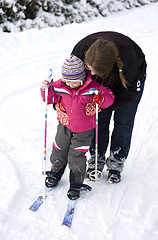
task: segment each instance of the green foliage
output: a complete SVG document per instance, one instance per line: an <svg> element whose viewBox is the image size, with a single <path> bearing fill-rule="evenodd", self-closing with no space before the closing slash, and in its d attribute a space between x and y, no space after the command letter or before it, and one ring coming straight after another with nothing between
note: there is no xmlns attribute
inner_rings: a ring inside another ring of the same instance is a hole
<svg viewBox="0 0 158 240"><path fill-rule="evenodd" d="M40 5L40 1L38 0L17 0L15 4L16 8L17 6L18 12L19 12L23 10L24 16L25 14L25 19L35 19L39 10Z"/></svg>
<svg viewBox="0 0 158 240"><path fill-rule="evenodd" d="M63 2L65 4L71 4L77 2L77 0L61 0L61 2Z"/></svg>
<svg viewBox="0 0 158 240"><path fill-rule="evenodd" d="M13 9L13 6L10 6L9 3L8 3L4 1L5 2L1 2L0 5L0 10L1 8L0 15L0 24L4 23L7 19L9 21L12 22L15 17L15 13Z"/></svg>
<svg viewBox="0 0 158 240"><path fill-rule="evenodd" d="M105 17L110 13L119 11L125 8L129 9L133 7L138 7L142 5L147 4L150 2L158 2L158 0L121 0L123 1L117 0L118 1L109 0L104 1L102 0L98 1L94 0L16 0L12 1L8 0L0 0L0 26L4 32L10 32L14 25L18 24L18 30L22 31L29 28L36 27L41 28L45 26L61 26L65 24L74 22L78 22L78 23L90 18L99 16L100 15ZM122 7L117 7L117 2ZM26 21L30 19L32 21Z"/></svg>

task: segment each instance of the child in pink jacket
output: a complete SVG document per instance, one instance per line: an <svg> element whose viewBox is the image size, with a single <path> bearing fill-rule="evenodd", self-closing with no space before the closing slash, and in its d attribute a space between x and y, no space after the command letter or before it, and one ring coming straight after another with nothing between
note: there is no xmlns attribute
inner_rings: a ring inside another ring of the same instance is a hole
<svg viewBox="0 0 158 240"><path fill-rule="evenodd" d="M57 185L66 167L67 163L69 163L70 173L70 188L67 194L70 199L77 199L80 195L80 191L84 189L87 190L91 190L88 185L83 184L86 168L86 152L88 152L93 136L96 122L95 107L95 103L99 104L99 110L104 109L112 105L114 98L113 94L109 88L101 85L94 80L89 72L85 70L84 64L80 59L73 55L66 59L62 67L62 77L59 81L49 83L47 80L43 81L41 85L41 94L44 101L45 101L45 90L48 86L48 95L47 104L55 104L55 109L56 107L59 122L50 160L52 164L51 171L46 172L47 175L46 180L46 187L53 187ZM97 90L100 94L95 95L93 90ZM94 106L88 104L93 101L94 102Z"/></svg>

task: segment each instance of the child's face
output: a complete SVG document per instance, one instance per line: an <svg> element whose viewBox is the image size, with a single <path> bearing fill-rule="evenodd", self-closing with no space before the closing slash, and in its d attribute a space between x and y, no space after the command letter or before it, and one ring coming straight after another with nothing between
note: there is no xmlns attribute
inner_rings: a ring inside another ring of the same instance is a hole
<svg viewBox="0 0 158 240"><path fill-rule="evenodd" d="M81 86L81 82L79 81L74 81L76 82L70 81L64 81L66 85L72 88L77 88Z"/></svg>

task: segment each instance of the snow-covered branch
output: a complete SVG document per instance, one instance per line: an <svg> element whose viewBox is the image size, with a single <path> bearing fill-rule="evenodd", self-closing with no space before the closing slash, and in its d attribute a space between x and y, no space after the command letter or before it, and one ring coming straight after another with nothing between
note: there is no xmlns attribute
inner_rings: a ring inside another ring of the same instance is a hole
<svg viewBox="0 0 158 240"><path fill-rule="evenodd" d="M96 0L16 0L0 0L0 30L6 32L19 31L23 31L27 29L33 28L37 28L39 29L50 26L51 27L59 27L63 25L68 24L75 22L79 23L96 17L101 16L105 17L112 13L121 11L125 9L129 9L152 3L158 1L158 0Z"/></svg>

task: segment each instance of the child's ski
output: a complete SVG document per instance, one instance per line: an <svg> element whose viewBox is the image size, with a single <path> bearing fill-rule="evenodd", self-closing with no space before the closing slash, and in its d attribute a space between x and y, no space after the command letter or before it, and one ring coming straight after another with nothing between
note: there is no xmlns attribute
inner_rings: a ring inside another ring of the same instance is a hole
<svg viewBox="0 0 158 240"><path fill-rule="evenodd" d="M64 225L70 228L71 226L74 213L75 207L77 200L71 200L69 199L66 212L65 213L63 220L62 225Z"/></svg>
<svg viewBox="0 0 158 240"><path fill-rule="evenodd" d="M40 194L39 194L35 201L34 200L33 204L28 208L34 212L36 212L42 204L43 202L43 197L42 193ZM45 192L46 192L45 198L47 198L49 194L52 190L54 188L45 188Z"/></svg>

